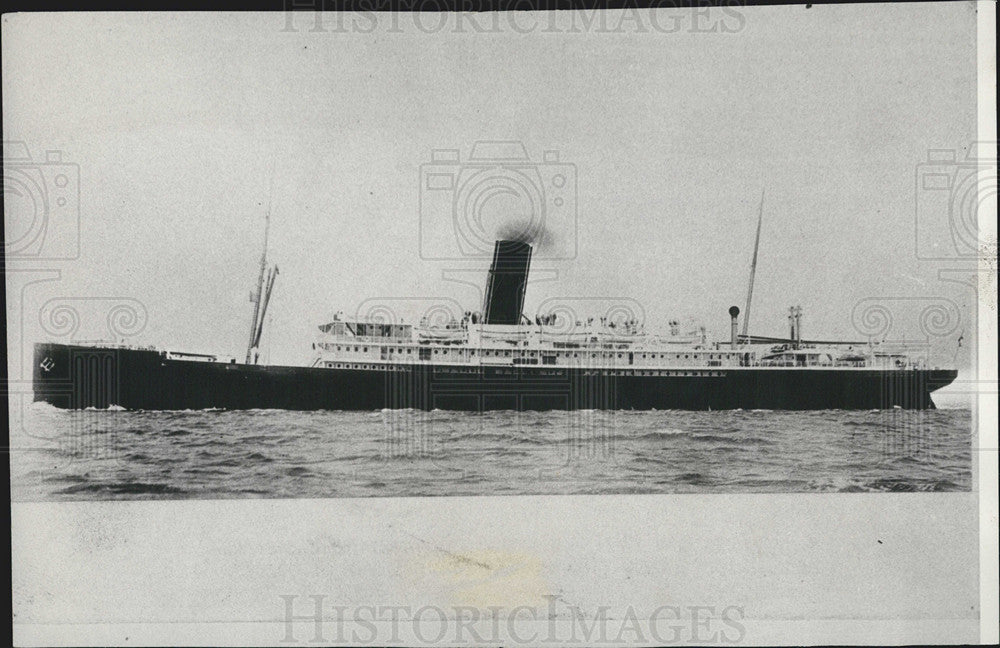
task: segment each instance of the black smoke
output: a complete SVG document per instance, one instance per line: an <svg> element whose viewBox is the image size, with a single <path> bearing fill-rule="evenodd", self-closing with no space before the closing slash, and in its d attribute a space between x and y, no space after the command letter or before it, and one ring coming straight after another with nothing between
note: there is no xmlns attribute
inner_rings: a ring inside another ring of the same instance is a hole
<svg viewBox="0 0 1000 648"><path fill-rule="evenodd" d="M541 223L535 222L531 219L524 220L510 220L497 227L495 238L501 240L506 240L529 244L537 250L543 250L555 244L555 235Z"/></svg>

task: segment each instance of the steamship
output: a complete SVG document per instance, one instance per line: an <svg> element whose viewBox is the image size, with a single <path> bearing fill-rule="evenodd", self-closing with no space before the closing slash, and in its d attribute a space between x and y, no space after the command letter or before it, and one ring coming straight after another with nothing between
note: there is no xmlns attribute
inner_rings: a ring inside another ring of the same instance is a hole
<svg viewBox="0 0 1000 648"><path fill-rule="evenodd" d="M34 350L33 399L70 409L117 407L136 410L221 409L366 410L413 408L427 410L732 409L934 409L931 393L956 379L956 371L928 366L924 359L874 341L826 342L801 339L801 309L792 309L788 338L762 338L738 333L740 308L730 307L730 340L710 342L702 329L685 335L675 326L668 335L647 335L643 323L625 313L581 318L555 312L528 317L522 312L533 247L525 240L497 240L488 273L483 309L440 321L430 316L413 325L387 317L338 317L319 326L310 366L278 366L259 364L258 346L278 267L266 268L266 232L250 342L243 362L233 357L111 345L36 344Z"/></svg>

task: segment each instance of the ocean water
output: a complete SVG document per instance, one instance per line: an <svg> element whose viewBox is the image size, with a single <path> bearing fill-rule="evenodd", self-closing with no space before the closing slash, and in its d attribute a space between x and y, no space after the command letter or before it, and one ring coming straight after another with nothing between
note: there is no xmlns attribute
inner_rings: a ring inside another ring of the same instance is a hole
<svg viewBox="0 0 1000 648"><path fill-rule="evenodd" d="M224 498L292 498L541 494L865 492L900 491L966 491L971 489L971 413L968 408L927 411L738 411L700 412L672 411L493 412L483 413L396 411L345 412L229 411L62 411L40 402L25 406L11 426L11 488L13 501Z"/></svg>

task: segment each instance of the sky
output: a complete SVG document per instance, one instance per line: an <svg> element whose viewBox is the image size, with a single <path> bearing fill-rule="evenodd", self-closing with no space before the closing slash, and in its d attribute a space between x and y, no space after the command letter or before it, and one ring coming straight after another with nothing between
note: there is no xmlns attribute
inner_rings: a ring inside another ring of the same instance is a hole
<svg viewBox="0 0 1000 648"><path fill-rule="evenodd" d="M489 258L458 248L451 205L458 193L473 191L481 168L469 162L476 141L520 141L531 162L493 163L521 181L479 200L483 238L526 210L525 195L538 197L553 244L536 251L525 311L568 302L582 314L625 303L654 331L673 319L702 322L717 338L728 336L728 306L744 304L757 215L764 191L762 231L750 329L757 335L784 335L788 306L802 305L804 337L858 339L859 305L882 304L894 319L888 338L922 338L918 313L937 306L949 312L932 342L942 356L967 365L957 339L970 346L976 295L967 285L939 279L939 270L968 268L963 259L926 260L917 240L940 244L949 214L916 188L929 150L951 149L961 160L976 137L975 9L973 3L832 5L622 12L447 16L444 24L373 14L323 18L319 31L309 14L28 14L3 16L3 140L23 142L32 159L17 167L43 185L51 217L43 234L7 261L8 331L12 376L19 373L17 350L41 339L109 339L108 314L119 302L135 306L140 322L124 325L127 343L241 356L246 347L266 213L271 213L269 260L280 267L263 346L272 363L307 363L316 326L335 314L388 306L409 320L437 299L478 311ZM5 170L5 223L8 233L32 230L24 197L9 188ZM72 334L57 314L60 303L76 311L80 324ZM58 166L69 170L69 202L59 207ZM427 174L450 177L454 189L429 189ZM61 151L61 160L43 165L49 150ZM946 245L936 256L957 257Z"/></svg>

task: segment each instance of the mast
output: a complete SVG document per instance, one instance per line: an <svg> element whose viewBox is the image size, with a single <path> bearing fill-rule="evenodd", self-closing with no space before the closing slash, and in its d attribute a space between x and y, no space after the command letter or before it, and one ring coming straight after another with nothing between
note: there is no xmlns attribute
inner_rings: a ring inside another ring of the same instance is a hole
<svg viewBox="0 0 1000 648"><path fill-rule="evenodd" d="M276 276L278 275L278 268L275 264L269 273L263 299L261 305L256 329L251 348L256 349L259 347L266 314L273 288ZM254 360L256 364L256 356Z"/></svg>
<svg viewBox="0 0 1000 648"><path fill-rule="evenodd" d="M764 199L764 190L762 190L758 219L754 249L751 267L747 297L744 311L744 315L742 337L747 340L750 317L750 309L758 256L762 219Z"/></svg>
<svg viewBox="0 0 1000 648"><path fill-rule="evenodd" d="M262 296L267 268L267 252L271 206L271 198L273 191L274 174L272 169L268 199L268 204L265 216L265 227L263 248L261 257L257 288L252 297L254 304L254 310L245 361L250 364L253 349L256 345L258 326L259 322L263 320L263 316L261 312Z"/></svg>

